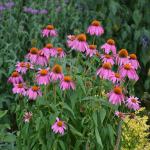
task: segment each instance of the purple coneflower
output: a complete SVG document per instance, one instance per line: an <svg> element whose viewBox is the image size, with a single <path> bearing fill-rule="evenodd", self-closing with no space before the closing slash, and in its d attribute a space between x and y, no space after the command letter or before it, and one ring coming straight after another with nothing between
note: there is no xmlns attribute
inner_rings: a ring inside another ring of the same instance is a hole
<svg viewBox="0 0 150 150"><path fill-rule="evenodd" d="M64 130L66 130L66 126L64 122L65 121L61 121L57 116L56 121L52 126L53 127L51 127L54 133L58 133L63 135L64 134Z"/></svg>
<svg viewBox="0 0 150 150"><path fill-rule="evenodd" d="M87 33L89 33L91 35L101 36L104 32L104 30L102 26L101 25L100 21L94 20L89 27L88 26Z"/></svg>

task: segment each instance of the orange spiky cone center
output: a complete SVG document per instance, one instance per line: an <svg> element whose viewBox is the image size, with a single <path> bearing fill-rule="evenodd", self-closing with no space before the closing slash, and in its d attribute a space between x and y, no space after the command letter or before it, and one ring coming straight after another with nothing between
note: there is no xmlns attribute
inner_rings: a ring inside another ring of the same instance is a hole
<svg viewBox="0 0 150 150"><path fill-rule="evenodd" d="M130 55L130 59L136 60L137 58L138 57L134 54L130 54L129 57Z"/></svg>
<svg viewBox="0 0 150 150"><path fill-rule="evenodd" d="M21 82L19 85L18 83L18 88L23 88L23 84Z"/></svg>
<svg viewBox="0 0 150 150"><path fill-rule="evenodd" d="M120 74L119 73L115 73L115 77L118 78L120 78Z"/></svg>
<svg viewBox="0 0 150 150"><path fill-rule="evenodd" d="M18 77L19 75L20 74L16 71L14 71L11 76L14 77Z"/></svg>
<svg viewBox="0 0 150 150"><path fill-rule="evenodd" d="M121 49L119 52L119 57L126 58L128 55L128 51L125 49Z"/></svg>
<svg viewBox="0 0 150 150"><path fill-rule="evenodd" d="M77 34L77 39L80 41L86 41L86 35L84 34L79 34L78 36Z"/></svg>
<svg viewBox="0 0 150 150"><path fill-rule="evenodd" d="M89 45L89 48L93 50L96 49L97 46L95 45Z"/></svg>
<svg viewBox="0 0 150 150"><path fill-rule="evenodd" d="M47 45L46 43L46 48L51 49L49 48L53 48L53 45L49 43Z"/></svg>
<svg viewBox="0 0 150 150"><path fill-rule="evenodd" d="M130 100L134 103L137 103L137 100L133 98L133 99Z"/></svg>
<svg viewBox="0 0 150 150"><path fill-rule="evenodd" d="M101 25L100 21L95 20L93 21L92 21L91 25L96 26L100 26Z"/></svg>
<svg viewBox="0 0 150 150"><path fill-rule="evenodd" d="M38 49L34 47L30 49L30 53L33 54L38 54Z"/></svg>
<svg viewBox="0 0 150 150"><path fill-rule="evenodd" d="M101 66L105 69L111 69L111 67L112 67L110 63L106 62L108 63L105 63Z"/></svg>
<svg viewBox="0 0 150 150"><path fill-rule="evenodd" d="M44 69L43 69L41 70L40 71L40 75L44 76L48 74L48 70Z"/></svg>
<svg viewBox="0 0 150 150"><path fill-rule="evenodd" d="M118 94L122 94L122 88L120 87L114 87L114 93Z"/></svg>
<svg viewBox="0 0 150 150"><path fill-rule="evenodd" d="M53 72L58 74L61 73L62 73L62 67L59 65L58 64L54 65L54 67L52 69Z"/></svg>
<svg viewBox="0 0 150 150"><path fill-rule="evenodd" d="M131 65L129 64L125 64L124 67L124 69L129 70L131 69Z"/></svg>
<svg viewBox="0 0 150 150"><path fill-rule="evenodd" d="M47 24L46 29L51 30L55 29L54 28L54 26L52 25L48 25Z"/></svg>
<svg viewBox="0 0 150 150"><path fill-rule="evenodd" d="M57 124L57 126L62 127L63 126L63 122L62 121L58 121Z"/></svg>
<svg viewBox="0 0 150 150"><path fill-rule="evenodd" d="M32 90L34 91L38 91L39 89L39 87L37 86L32 86Z"/></svg>
<svg viewBox="0 0 150 150"><path fill-rule="evenodd" d="M68 82L72 81L72 78L69 76L65 76L64 79L64 81Z"/></svg>
<svg viewBox="0 0 150 150"><path fill-rule="evenodd" d="M60 47L58 47L57 50L58 53L60 53L64 50Z"/></svg>
<svg viewBox="0 0 150 150"><path fill-rule="evenodd" d="M21 62L20 65L20 67L25 67L25 63L23 62Z"/></svg>
<svg viewBox="0 0 150 150"><path fill-rule="evenodd" d="M111 57L111 55L107 54L105 54L105 58L110 59Z"/></svg>
<svg viewBox="0 0 150 150"><path fill-rule="evenodd" d="M112 39L108 39L107 42L109 45L115 45L115 41Z"/></svg>

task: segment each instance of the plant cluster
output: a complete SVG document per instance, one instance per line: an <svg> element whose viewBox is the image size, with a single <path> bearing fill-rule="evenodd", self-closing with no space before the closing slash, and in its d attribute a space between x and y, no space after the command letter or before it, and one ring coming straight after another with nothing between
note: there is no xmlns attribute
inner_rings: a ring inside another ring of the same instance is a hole
<svg viewBox="0 0 150 150"><path fill-rule="evenodd" d="M113 147L118 148L120 142L115 144L115 139L120 140L119 133L117 135L117 125L121 123L125 118L127 116L132 116L131 112L137 111L140 107L138 98L132 95L133 93L129 88L134 85L139 78L137 74L137 70L139 67L139 63L135 54L128 54L127 50L123 48L117 52L117 48L113 39L108 39L100 48L96 44L97 38L101 38L105 31L100 21L94 20L88 28L87 30L88 36L84 33L67 36L67 45L70 49L70 51L65 51L63 47L58 47L55 41L59 34L53 25L49 24L42 31L42 36L49 39L49 43L39 50L38 48L34 47L30 48L29 52L25 57L25 61L21 62L17 62L15 71L11 75L7 81L13 85L13 93L19 95L17 100L19 104L16 111L17 115L17 121L19 129L18 142L17 144L19 148L23 144L28 149L34 148L43 149L55 148L60 149L73 149L75 145L76 149L84 148L88 149L112 149ZM105 140L109 137L109 145L105 145ZM76 57L71 56L73 52L77 53ZM46 140L50 138L51 142ZM29 133L31 136L27 137ZM119 118L118 120L115 115Z"/></svg>

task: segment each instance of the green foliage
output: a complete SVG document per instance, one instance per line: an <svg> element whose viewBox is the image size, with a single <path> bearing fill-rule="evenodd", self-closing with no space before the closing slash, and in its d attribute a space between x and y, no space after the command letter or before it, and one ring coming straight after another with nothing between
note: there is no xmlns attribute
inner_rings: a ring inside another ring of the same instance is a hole
<svg viewBox="0 0 150 150"><path fill-rule="evenodd" d="M140 110L135 113L137 114L141 114L141 115L142 116L137 116L133 119L127 118L125 120L125 124L123 126L123 131L122 135L123 133L122 140L122 149L125 150L133 150L131 149L139 150L143 149L144 150L148 150L150 145L149 140L147 137L149 136L149 132L146 131L148 131L150 126L145 123L148 121L148 117L144 115L142 115L142 113L145 111L142 111L146 108L141 108Z"/></svg>
<svg viewBox="0 0 150 150"><path fill-rule="evenodd" d="M0 12L1 17L0 32L0 68L0 107L3 111L0 111L0 116L3 117L0 135L1 137L0 141L4 142L4 147L9 147L5 149L14 149L16 137L17 135L17 141L18 149L36 149L47 149L51 148L64 150L68 148L73 149L99 149L112 149L115 141L116 125L113 121L113 113L115 109L110 106L105 99L101 99L102 91L102 87L96 84L97 80L94 81L87 76L83 74L82 63L85 63L90 69L92 77L94 75L91 62L87 60L86 62L81 60L81 64L78 64L78 68L76 65L76 54L71 55L67 60L62 61L64 71L66 63L73 67L71 70L76 70L77 72L71 71L72 76L76 73L77 89L76 93L71 92L66 94L65 99L59 88L57 95L57 105L52 104L53 98L42 98L37 101L35 106L29 104L25 101L21 102L16 97L11 95L11 87L6 83L10 73L14 70L16 62L24 60L24 56L32 46L43 47L49 40L41 38L41 28L50 23L54 24L58 30L60 37L52 41L58 46L62 46L66 51L70 51L66 46L66 36L69 34L77 34L83 32L85 32L87 27L94 18L101 20L106 32L102 38L97 38L98 48L108 38L113 37L116 41L118 50L125 47L131 53L136 53L140 62L141 68L140 75L140 79L135 85L135 94L140 97L143 96L144 91L150 92L150 76L148 75L150 64L150 57L149 44L150 40L149 21L149 8L150 4L148 0L130 0L132 1L123 0L119 1L115 0L101 0L97 1L89 0L69 0L69 2L65 2L64 0L40 0L36 1L14 0L15 4L14 8ZM56 117L62 113L62 118L68 123L69 133L62 137L54 135L51 131L50 127L54 122ZM24 13L23 10L23 6L32 7L38 9L48 9L49 13L46 15L35 15ZM33 118L31 123L25 124L21 121L24 113L27 109L33 112ZM87 81L89 83L94 82L95 86L90 88L85 86ZM107 92L110 88L109 83L103 83ZM69 144L71 138L73 142L72 145L64 144L65 138ZM98 66L98 61L94 59L94 63ZM14 121L17 120L17 127ZM51 91L47 94L52 95Z"/></svg>

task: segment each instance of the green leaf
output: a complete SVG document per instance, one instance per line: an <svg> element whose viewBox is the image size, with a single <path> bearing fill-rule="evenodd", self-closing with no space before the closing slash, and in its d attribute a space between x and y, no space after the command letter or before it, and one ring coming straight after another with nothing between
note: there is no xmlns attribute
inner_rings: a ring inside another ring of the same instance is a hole
<svg viewBox="0 0 150 150"><path fill-rule="evenodd" d="M84 93L85 94L86 94L86 90L84 85L83 80L79 75L77 78L77 79L79 83L79 84L81 87Z"/></svg>
<svg viewBox="0 0 150 150"><path fill-rule="evenodd" d="M83 137L82 133L76 130L73 126L69 124L70 129L73 134L78 136Z"/></svg>
<svg viewBox="0 0 150 150"><path fill-rule="evenodd" d="M66 150L65 143L64 145L63 141L59 140L59 144L61 148L61 150Z"/></svg>
<svg viewBox="0 0 150 150"><path fill-rule="evenodd" d="M95 112L94 111L92 117L96 128L98 126L97 121L97 113Z"/></svg>
<svg viewBox="0 0 150 150"><path fill-rule="evenodd" d="M6 114L8 110L4 110L6 111L0 111L0 118L1 118L6 115Z"/></svg>
<svg viewBox="0 0 150 150"><path fill-rule="evenodd" d="M114 145L114 138L115 132L113 128L109 123L107 126L107 127L109 135L109 140L110 138L111 145Z"/></svg>
<svg viewBox="0 0 150 150"><path fill-rule="evenodd" d="M100 108L100 113L99 111L100 114L100 118L102 124L104 120L106 115L106 110L102 108L101 110Z"/></svg>
<svg viewBox="0 0 150 150"><path fill-rule="evenodd" d="M6 142L14 142L16 140L16 136L12 134L9 134L5 136L3 140Z"/></svg>
<svg viewBox="0 0 150 150"><path fill-rule="evenodd" d="M63 108L69 111L73 116L75 119L75 116L73 110L65 103L64 102L64 107Z"/></svg>
<svg viewBox="0 0 150 150"><path fill-rule="evenodd" d="M103 146L99 132L97 126L95 129L95 134L97 142L100 146L102 149L103 147Z"/></svg>
<svg viewBox="0 0 150 150"><path fill-rule="evenodd" d="M138 9L136 9L133 13L133 19L136 25L138 26L142 18L142 15Z"/></svg>
<svg viewBox="0 0 150 150"><path fill-rule="evenodd" d="M119 3L115 2L116 1L111 0L109 4L110 13L111 12L114 16L116 14L117 10L120 6Z"/></svg>

